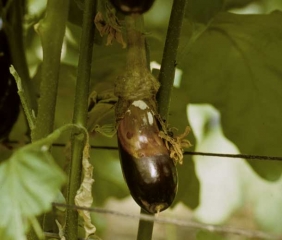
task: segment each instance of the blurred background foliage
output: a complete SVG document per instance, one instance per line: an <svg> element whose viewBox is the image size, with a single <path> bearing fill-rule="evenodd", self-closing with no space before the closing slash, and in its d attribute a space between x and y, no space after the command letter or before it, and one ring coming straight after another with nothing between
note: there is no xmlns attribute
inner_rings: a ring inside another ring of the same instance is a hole
<svg viewBox="0 0 282 240"><path fill-rule="evenodd" d="M178 129L181 133L187 125L192 126L192 132L188 137L193 146L189 151L274 156L282 156L282 112L280 106L282 102L282 12L282 2L278 0L188 0L177 62L177 68L181 70L171 101L169 125ZM282 163L277 161L265 161L195 156L186 156L183 165L178 166L179 176L179 189L173 209L160 214L174 218L193 219L201 222L215 224L227 224L252 230L261 230L282 235L282 229L280 221L282 214L282 182L281 177ZM58 98L56 112L56 127L71 122L81 29L83 1L71 0L69 18L63 47ZM123 179L116 150L93 149L91 153L95 182L93 192L95 206L109 207L116 210L140 212L129 196L129 192ZM92 74L92 89L99 85L112 85L119 73L123 71L126 50L116 43L110 46L105 46L105 40L96 32L94 42ZM35 86L39 87L42 56L40 40L33 27L44 15L46 0L28 0L25 21L25 34L24 38L29 69ZM151 10L144 15L151 61L160 63L172 4L172 0L156 0ZM134 239L137 229L137 222L125 224L115 230L114 225L119 227L118 221L97 215L94 219L99 233L105 239ZM185 229L170 229L170 235L164 236L159 228L155 226L154 239L184 239L247 239L233 236L216 235L205 232L192 233ZM25 138L26 124L21 113L9 139L23 141ZM92 146L117 146L115 137L107 138L95 132L91 139ZM61 166L66 169L66 150L61 147L53 147L53 153ZM113 110L105 119L99 120L101 125L113 121ZM68 143L68 136L64 136L59 142Z"/></svg>

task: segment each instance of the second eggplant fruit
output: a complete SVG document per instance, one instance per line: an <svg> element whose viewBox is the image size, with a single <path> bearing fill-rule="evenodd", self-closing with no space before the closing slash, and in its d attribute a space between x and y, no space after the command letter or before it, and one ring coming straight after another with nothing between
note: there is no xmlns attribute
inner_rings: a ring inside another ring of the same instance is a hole
<svg viewBox="0 0 282 240"><path fill-rule="evenodd" d="M149 10L153 4L154 2L154 0L111 0L111 2L117 9L125 14L132 14L136 13L141 14Z"/></svg>

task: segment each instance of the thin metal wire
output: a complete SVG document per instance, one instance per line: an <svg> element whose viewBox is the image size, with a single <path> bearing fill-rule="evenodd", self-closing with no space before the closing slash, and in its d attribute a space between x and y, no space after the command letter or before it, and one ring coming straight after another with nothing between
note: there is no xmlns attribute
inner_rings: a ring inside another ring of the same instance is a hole
<svg viewBox="0 0 282 240"><path fill-rule="evenodd" d="M138 220L153 221L156 223L165 224L169 224L174 225L180 227L189 228L197 230L205 230L210 232L231 234L244 236L250 239L252 238L261 239L282 240L282 236L266 233L261 231L241 229L228 226L222 226L205 224L192 221L188 221L177 219L166 218L157 216L152 216L144 214L131 214L102 208L94 207L90 208L72 205L69 205L61 203L55 203L54 201L53 206L70 208L74 210L83 210L96 213L107 214L113 215L121 217L137 219Z"/></svg>
<svg viewBox="0 0 282 240"><path fill-rule="evenodd" d="M282 161L282 157L278 156L265 156L261 155L241 154L236 154L220 153L200 152L188 151L184 151L183 155L194 155L207 156L220 157L235 158L250 159L255 160L274 161ZM111 150L116 151L118 150L118 147L114 146L95 146L91 145L91 149ZM64 147L67 145L63 143L54 143L53 146L58 147ZM16 141L9 141L8 143L14 144L18 144L20 142Z"/></svg>
<svg viewBox="0 0 282 240"><path fill-rule="evenodd" d="M185 150L184 155L194 155L211 156L220 157L237 158L249 159L258 160L265 160L278 161L282 161L282 157L274 156L264 156L256 155L238 154L234 154L216 153L198 152L194 152L186 151Z"/></svg>
<svg viewBox="0 0 282 240"><path fill-rule="evenodd" d="M186 151L182 154L187 155L197 155L206 156L221 157L236 158L249 159L256 160L275 161L282 161L282 157L276 156L265 156L259 155L241 154L236 154L218 153L202 152ZM118 148L114 146L93 146L92 144L91 149L112 150L118 151ZM53 144L53 146L61 147L65 146L65 144L55 143L57 144Z"/></svg>

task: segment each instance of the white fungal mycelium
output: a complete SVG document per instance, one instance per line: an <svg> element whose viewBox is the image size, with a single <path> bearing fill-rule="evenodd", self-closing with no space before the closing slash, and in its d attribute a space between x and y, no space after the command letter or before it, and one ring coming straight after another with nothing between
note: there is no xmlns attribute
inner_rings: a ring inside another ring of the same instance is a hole
<svg viewBox="0 0 282 240"><path fill-rule="evenodd" d="M140 108L142 110L146 110L144 109L148 108L148 106L145 102L141 100L136 100L138 101L135 101L131 104L134 105L136 107Z"/></svg>
<svg viewBox="0 0 282 240"><path fill-rule="evenodd" d="M147 113L149 124L152 125L153 125L154 118L152 113L150 112Z"/></svg>

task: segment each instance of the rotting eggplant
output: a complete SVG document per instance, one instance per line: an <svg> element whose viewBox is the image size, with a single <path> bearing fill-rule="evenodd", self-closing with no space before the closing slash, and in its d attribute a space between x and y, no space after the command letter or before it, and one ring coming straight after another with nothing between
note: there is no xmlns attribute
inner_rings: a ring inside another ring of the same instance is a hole
<svg viewBox="0 0 282 240"><path fill-rule="evenodd" d="M154 112L144 100L136 100L131 103L123 117L119 122L117 132L120 158L123 174L132 196L139 206L150 213L157 213L166 209L172 204L176 194L178 186L178 176L176 167L174 161L170 158L168 150L163 141L159 136L159 127Z"/></svg>
<svg viewBox="0 0 282 240"><path fill-rule="evenodd" d="M154 0L111 0L111 2L115 7L117 9L125 14L132 14L137 13L141 14L149 10L153 4L154 2Z"/></svg>

